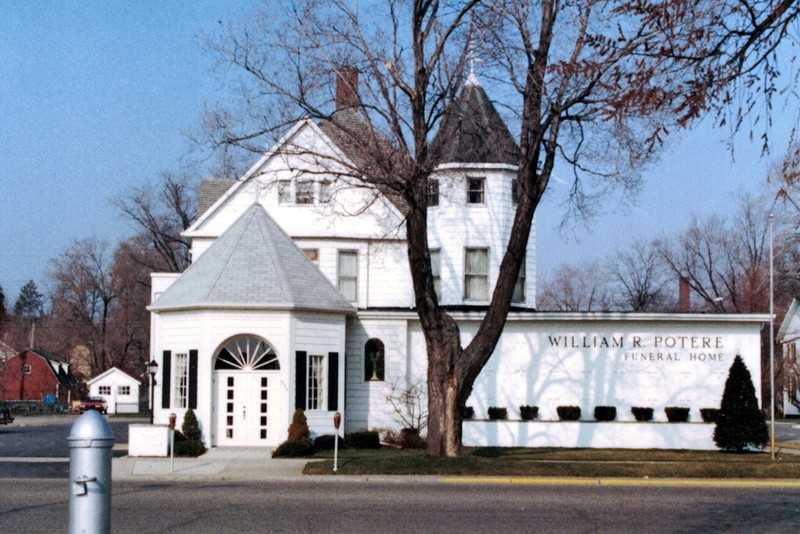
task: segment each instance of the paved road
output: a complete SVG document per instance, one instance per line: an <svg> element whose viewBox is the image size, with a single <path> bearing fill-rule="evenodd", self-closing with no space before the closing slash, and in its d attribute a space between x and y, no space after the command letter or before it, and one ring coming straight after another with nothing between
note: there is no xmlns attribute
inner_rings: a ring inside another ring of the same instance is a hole
<svg viewBox="0 0 800 534"><path fill-rule="evenodd" d="M25 478L68 478L69 464L63 461L69 457L67 438L78 415L43 415L40 416L17 417L13 424L0 426L0 477ZM146 422L142 418L110 416L108 419L115 437L115 443L123 444L128 442L128 425L132 422ZM125 450L115 450L112 454L116 457L126 454ZM30 462L29 458L37 458Z"/></svg>
<svg viewBox="0 0 800 534"><path fill-rule="evenodd" d="M430 533L515 532L681 533L794 532L800 520L800 497L795 490L741 488L552 486L447 484L439 482L415 482L395 483L327 479L262 483L140 482L114 483L112 505L112 531L116 533L163 532L289 532L423 532ZM68 498L64 481L40 480L17 480L3 486L14 490L0 492L0 532L64 532L68 521Z"/></svg>

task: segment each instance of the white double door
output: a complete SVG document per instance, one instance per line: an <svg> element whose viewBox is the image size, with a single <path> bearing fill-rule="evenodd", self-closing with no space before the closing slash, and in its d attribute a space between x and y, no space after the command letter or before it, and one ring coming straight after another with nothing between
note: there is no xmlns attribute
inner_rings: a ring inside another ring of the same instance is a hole
<svg viewBox="0 0 800 534"><path fill-rule="evenodd" d="M271 446L279 444L274 430L276 419L279 385L279 373L272 373L248 371L217 371L217 446Z"/></svg>

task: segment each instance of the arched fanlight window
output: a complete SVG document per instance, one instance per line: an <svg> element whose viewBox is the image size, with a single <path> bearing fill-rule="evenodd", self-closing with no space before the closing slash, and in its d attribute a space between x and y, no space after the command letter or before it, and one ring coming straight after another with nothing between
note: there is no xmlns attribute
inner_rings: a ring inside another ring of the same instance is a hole
<svg viewBox="0 0 800 534"><path fill-rule="evenodd" d="M380 339L374 338L367 341L365 345L365 362L364 366L365 372L364 376L366 381L381 381L385 380L385 354L383 342Z"/></svg>
<svg viewBox="0 0 800 534"><path fill-rule="evenodd" d="M254 336L240 336L230 340L220 349L215 362L215 370L240 370L251 371L276 370L280 369L278 357L272 346L264 340Z"/></svg>

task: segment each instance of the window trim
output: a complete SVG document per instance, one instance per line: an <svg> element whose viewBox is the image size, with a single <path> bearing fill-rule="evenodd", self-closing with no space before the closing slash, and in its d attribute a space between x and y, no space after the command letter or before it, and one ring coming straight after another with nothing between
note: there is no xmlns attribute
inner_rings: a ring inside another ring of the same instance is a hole
<svg viewBox="0 0 800 534"><path fill-rule="evenodd" d="M324 411L327 409L326 402L326 384L325 382L327 361L324 355L309 354L307 358L306 389L306 410L311 411ZM316 377L317 383L312 386L312 380Z"/></svg>
<svg viewBox="0 0 800 534"><path fill-rule="evenodd" d="M466 205L485 205L486 201L486 178L477 176L473 177L468 176L466 182ZM480 201L475 201L472 200L474 194L480 194ZM472 187L473 183L480 183L480 189L475 189Z"/></svg>
<svg viewBox="0 0 800 534"><path fill-rule="evenodd" d="M172 360L173 370L173 383L172 390L173 400L172 407L180 409L188 408L189 388L189 353L188 352L175 353Z"/></svg>
<svg viewBox="0 0 800 534"><path fill-rule="evenodd" d="M357 302L359 295L358 279L359 277L359 264L358 251L351 249L341 249L337 251L337 289L348 302ZM346 280L352 280L355 282L353 299L351 300L348 295L345 295L342 290L342 281L346 279L342 274L341 263L343 255L353 255L355 262L355 275L352 277L347 277Z"/></svg>
<svg viewBox="0 0 800 534"><path fill-rule="evenodd" d="M489 299L489 282L490 260L490 249L487 247L465 247L464 252L464 301L475 302L487 302ZM467 268L469 263L468 258L469 252L476 252L479 251L483 251L486 255L486 273L468 273ZM486 293L479 298L477 298L468 294L468 289L469 287L468 280L470 278L484 277L486 281Z"/></svg>

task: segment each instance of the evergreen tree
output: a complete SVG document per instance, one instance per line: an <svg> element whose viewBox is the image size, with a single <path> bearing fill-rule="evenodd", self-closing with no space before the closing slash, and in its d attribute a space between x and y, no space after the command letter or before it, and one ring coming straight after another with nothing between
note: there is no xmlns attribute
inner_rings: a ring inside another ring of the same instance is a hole
<svg viewBox="0 0 800 534"><path fill-rule="evenodd" d="M719 416L714 433L714 441L720 449L732 451L743 452L746 447L755 447L764 448L769 438L768 429L764 416L759 407L750 373L740 356L737 355L730 369L723 394Z"/></svg>
<svg viewBox="0 0 800 534"><path fill-rule="evenodd" d="M40 318L43 314L43 296L38 290L36 283L32 279L23 286L15 303L14 308L14 316L21 317L28 319L33 319Z"/></svg>
<svg viewBox="0 0 800 534"><path fill-rule="evenodd" d="M196 415L191 407L186 413L182 425L182 432L188 441L201 441L202 435Z"/></svg>

